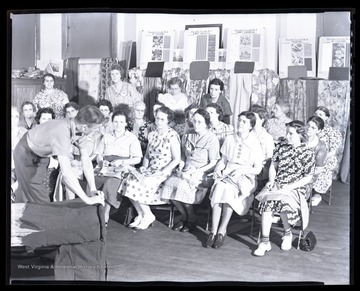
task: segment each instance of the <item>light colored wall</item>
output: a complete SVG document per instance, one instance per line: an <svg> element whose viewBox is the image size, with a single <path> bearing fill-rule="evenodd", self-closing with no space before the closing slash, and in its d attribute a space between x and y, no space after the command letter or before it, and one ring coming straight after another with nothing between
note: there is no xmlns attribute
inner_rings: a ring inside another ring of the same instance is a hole
<svg viewBox="0 0 360 291"><path fill-rule="evenodd" d="M61 41L62 41L61 34L62 29L61 14L40 14L40 60L61 60L62 58L61 50L62 46Z"/></svg>

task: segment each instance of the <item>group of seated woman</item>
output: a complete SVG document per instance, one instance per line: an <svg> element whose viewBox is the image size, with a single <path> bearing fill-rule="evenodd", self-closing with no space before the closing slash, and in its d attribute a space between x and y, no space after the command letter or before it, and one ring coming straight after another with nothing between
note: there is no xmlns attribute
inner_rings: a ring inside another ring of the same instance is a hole
<svg viewBox="0 0 360 291"><path fill-rule="evenodd" d="M112 176L96 174L94 178L97 189L102 190L105 197L105 221L108 222L111 207L119 208L122 198L127 197L136 209L137 215L129 227L145 231L156 219L149 206L173 203L182 216L173 226L173 231L190 232L197 228L196 205L200 204L208 192L212 211L212 228L203 246L217 248L222 246L226 237L228 224L234 211L243 216L248 210L254 198L254 189L259 186L263 189L256 197L262 217L261 242L254 255L261 256L271 249L269 235L274 213L280 214L284 228L282 249L287 250L291 248L291 227L301 219L305 228L308 222L306 201L310 191L323 194L330 187L329 178L336 162L335 153L341 141L341 137L325 123L330 114L326 107L318 107L306 124L286 117L287 102L279 101L274 105L274 117L269 120L267 111L260 106L253 106L237 116L236 128L226 122L233 112L222 94L223 82L215 78L210 82L209 93L200 100L200 104L190 104L181 92L182 83L178 77L169 80L170 96L160 95L153 108L147 108L137 91L122 80L121 67L115 66L111 68L112 85L107 89L105 98L96 103L105 118L103 123L94 134L84 137L89 149L87 153L98 168L112 168L119 174ZM48 104L46 92L53 90L54 78L48 74L44 79L45 90L35 99L35 103L27 102L22 107L23 113L22 124L27 130L44 118L62 118L74 119L80 106L56 91L59 100L55 105L56 111ZM87 166L82 166L79 153L74 150L73 170L80 180ZM156 122L149 121L145 116L146 110L153 110ZM68 199L76 198L70 189L66 189ZM13 134L19 134L14 128Z"/></svg>

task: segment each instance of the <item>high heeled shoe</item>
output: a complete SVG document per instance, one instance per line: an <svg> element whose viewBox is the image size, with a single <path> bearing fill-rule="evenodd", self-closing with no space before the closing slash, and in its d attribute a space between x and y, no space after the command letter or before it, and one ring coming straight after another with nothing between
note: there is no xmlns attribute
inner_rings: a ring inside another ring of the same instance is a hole
<svg viewBox="0 0 360 291"><path fill-rule="evenodd" d="M185 223L181 220L171 228L173 229L171 230L177 231L181 230L184 226Z"/></svg>
<svg viewBox="0 0 360 291"><path fill-rule="evenodd" d="M187 221L185 225L180 229L180 232L190 232L196 229L197 225L197 221L193 222L189 221Z"/></svg>
<svg viewBox="0 0 360 291"><path fill-rule="evenodd" d="M204 247L209 248L207 247L212 247L215 241L216 235L213 233L209 233L207 240L204 245Z"/></svg>
<svg viewBox="0 0 360 291"><path fill-rule="evenodd" d="M226 235L225 233L224 235L220 233L215 236L215 241L212 247L216 249L222 246L224 242Z"/></svg>
<svg viewBox="0 0 360 291"><path fill-rule="evenodd" d="M153 223L156 219L157 218L153 215L147 215L149 216L144 216L139 225L135 227L134 228L134 229L139 230L144 230L148 228L150 225L151 227Z"/></svg>
<svg viewBox="0 0 360 291"><path fill-rule="evenodd" d="M141 222L141 221L143 218L142 216L138 215L139 216L135 217L134 221L128 225L129 228L133 228L138 226Z"/></svg>

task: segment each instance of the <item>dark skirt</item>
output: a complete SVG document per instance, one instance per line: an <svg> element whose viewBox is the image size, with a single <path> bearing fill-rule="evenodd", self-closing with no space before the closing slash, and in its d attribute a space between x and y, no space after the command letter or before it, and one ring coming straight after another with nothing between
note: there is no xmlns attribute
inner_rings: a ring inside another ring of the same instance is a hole
<svg viewBox="0 0 360 291"><path fill-rule="evenodd" d="M14 150L13 156L16 172L16 176L18 183L18 188L15 192L16 202L22 202L47 203L51 203L51 193L49 193L49 175L47 167L51 158L47 157L39 157L29 148L27 141L27 132L20 140Z"/></svg>

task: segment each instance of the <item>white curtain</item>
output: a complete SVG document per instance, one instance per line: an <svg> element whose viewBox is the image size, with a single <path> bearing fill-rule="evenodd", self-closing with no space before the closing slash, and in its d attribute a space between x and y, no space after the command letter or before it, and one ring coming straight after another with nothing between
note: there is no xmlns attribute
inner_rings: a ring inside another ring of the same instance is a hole
<svg viewBox="0 0 360 291"><path fill-rule="evenodd" d="M230 123L234 126L235 130L237 126L237 117L242 111L249 110L250 104L250 99L252 91L252 73L242 73L234 74L232 71L230 74L230 104L233 111L233 114L230 119Z"/></svg>

